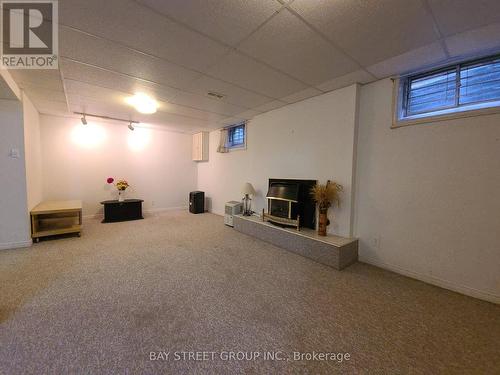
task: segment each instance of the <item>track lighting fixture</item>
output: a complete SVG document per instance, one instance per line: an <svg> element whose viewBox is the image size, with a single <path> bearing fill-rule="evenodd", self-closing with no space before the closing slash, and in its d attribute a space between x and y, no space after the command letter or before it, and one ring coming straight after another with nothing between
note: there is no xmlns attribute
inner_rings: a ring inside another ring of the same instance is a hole
<svg viewBox="0 0 500 375"><path fill-rule="evenodd" d="M100 118L106 120L110 120L122 122L125 122L129 124L128 127L130 130L134 130L134 124L139 124L139 122L137 121L129 120L118 118L103 115L93 114L78 112L74 112L74 114L78 115L82 115L81 120L82 124L85 125L88 123L86 119L87 116L92 117Z"/></svg>

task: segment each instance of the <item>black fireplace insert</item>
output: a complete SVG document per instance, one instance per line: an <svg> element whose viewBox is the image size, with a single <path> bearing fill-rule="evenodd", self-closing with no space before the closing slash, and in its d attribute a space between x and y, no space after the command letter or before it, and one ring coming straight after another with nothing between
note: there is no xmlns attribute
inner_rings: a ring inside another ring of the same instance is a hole
<svg viewBox="0 0 500 375"><path fill-rule="evenodd" d="M315 229L316 205L312 198L310 191L312 187L316 185L317 181L313 180L285 179L269 179L269 188L266 197L268 200L268 214L281 218L296 220L298 215L300 215L300 227ZM281 223L274 223L279 225Z"/></svg>

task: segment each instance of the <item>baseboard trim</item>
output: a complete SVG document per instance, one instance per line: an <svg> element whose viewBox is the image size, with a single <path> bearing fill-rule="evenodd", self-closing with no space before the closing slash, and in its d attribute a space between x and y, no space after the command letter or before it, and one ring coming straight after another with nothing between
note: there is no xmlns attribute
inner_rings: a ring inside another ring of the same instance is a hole
<svg viewBox="0 0 500 375"><path fill-rule="evenodd" d="M182 206L180 207L159 208L157 208L148 210L144 210L143 213L145 215L150 215L159 214L163 212L186 210L188 209L188 206ZM83 215L83 219L103 219L104 215L103 213L95 213L97 214Z"/></svg>
<svg viewBox="0 0 500 375"><path fill-rule="evenodd" d="M160 213L164 212L175 211L188 210L188 206L182 206L180 207L161 208L149 209L151 210L145 210L143 213L147 215L159 214Z"/></svg>
<svg viewBox="0 0 500 375"><path fill-rule="evenodd" d="M431 276L408 270L398 266L380 261L376 259L360 255L359 261L365 263L369 264L415 279L446 289L462 294L497 304L500 304L500 296L487 292L472 288L442 279Z"/></svg>
<svg viewBox="0 0 500 375"><path fill-rule="evenodd" d="M0 250L6 250L11 249L24 248L32 246L32 240L30 239L31 240L17 242L7 243L0 243Z"/></svg>

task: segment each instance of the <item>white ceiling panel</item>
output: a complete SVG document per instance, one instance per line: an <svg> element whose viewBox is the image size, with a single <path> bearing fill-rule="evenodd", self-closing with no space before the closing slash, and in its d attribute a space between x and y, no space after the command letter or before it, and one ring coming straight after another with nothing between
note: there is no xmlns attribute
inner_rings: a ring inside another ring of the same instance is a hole
<svg viewBox="0 0 500 375"><path fill-rule="evenodd" d="M416 49L368 67L367 70L379 78L382 78L397 74L407 73L446 61L447 57L439 42L437 42L432 44Z"/></svg>
<svg viewBox="0 0 500 375"><path fill-rule="evenodd" d="M290 6L323 33L338 46L364 66L371 65L391 57L399 55L405 52L431 43L437 40L438 36L434 30L432 17L422 4L421 0L387 0L383 1L345 0L328 1L294 0Z"/></svg>
<svg viewBox="0 0 500 375"><path fill-rule="evenodd" d="M500 51L500 23L496 23L481 28L454 35L445 39L445 41L451 56L455 57L464 56L469 56L499 53Z"/></svg>
<svg viewBox="0 0 500 375"><path fill-rule="evenodd" d="M174 97L179 91L179 90L164 86L153 84L135 79L129 77L84 65L63 59L61 62L61 69L63 73L65 81L77 81L92 84L101 87L129 93L143 92L161 100L168 100Z"/></svg>
<svg viewBox="0 0 500 375"><path fill-rule="evenodd" d="M427 0L438 23L441 32L447 36L480 27L493 23L500 22L500 0Z"/></svg>
<svg viewBox="0 0 500 375"><path fill-rule="evenodd" d="M285 106L288 103L279 100L275 100L275 101L270 102L258 107L254 108L254 110L261 112L265 112Z"/></svg>
<svg viewBox="0 0 500 375"><path fill-rule="evenodd" d="M9 72L20 88L32 87L36 87L43 88L55 91L63 92L63 88L62 81L60 75L59 70L46 69L48 70L9 70Z"/></svg>
<svg viewBox="0 0 500 375"><path fill-rule="evenodd" d="M97 99L105 101L111 100L114 104L126 106L130 111L134 111L126 102L127 98L134 94L131 92L121 92L85 83L75 81L67 80L66 86L67 92L69 97L78 96L79 98L79 102L83 103L85 99L95 100ZM206 121L216 122L228 116L198 110L193 108L178 105L164 101L162 101L156 96L159 106L159 111L171 113L178 115Z"/></svg>
<svg viewBox="0 0 500 375"><path fill-rule="evenodd" d="M172 103L215 113L228 116L233 116L237 113L245 111L247 108L242 107L227 103L217 99L213 99L209 97L201 95L185 92L181 92L169 101Z"/></svg>
<svg viewBox="0 0 500 375"><path fill-rule="evenodd" d="M166 59L174 63L186 66L198 70L202 70L211 65L220 57L227 52L227 47L169 20L160 14L131 0L64 0L59 3L59 23L73 27L113 40Z"/></svg>
<svg viewBox="0 0 500 375"><path fill-rule="evenodd" d="M26 87L24 90L30 99L35 100L39 99L42 100L48 100L57 102L61 102L66 104L66 97L63 91L56 91L44 88L37 87L31 86L33 87Z"/></svg>
<svg viewBox="0 0 500 375"><path fill-rule="evenodd" d="M267 0L177 0L172 1L152 0L138 0L139 3L146 5L158 12L169 16L201 32L227 44L232 45L236 44L248 35L282 6L277 1Z"/></svg>
<svg viewBox="0 0 500 375"><path fill-rule="evenodd" d="M261 113L260 111L252 110L248 110L237 114L235 118L239 118L247 120L251 119Z"/></svg>
<svg viewBox="0 0 500 375"><path fill-rule="evenodd" d="M270 97L275 98L283 97L304 89L306 86L300 82L272 69L237 52L233 51L208 71L210 75L214 76L223 80L231 82L237 85Z"/></svg>
<svg viewBox="0 0 500 375"><path fill-rule="evenodd" d="M323 91L330 91L349 86L355 83L363 84L374 81L376 78L371 74L365 70L359 70L354 72L353 72L337 78L325 82L317 86L317 88Z"/></svg>
<svg viewBox="0 0 500 375"><path fill-rule="evenodd" d="M283 98L281 98L281 100L287 103L293 103L312 97L316 96L322 93L322 91L312 87L310 87L306 89L293 94Z"/></svg>
<svg viewBox="0 0 500 375"><path fill-rule="evenodd" d="M220 121L220 124L225 125L233 125L241 123L241 122L245 121L245 118L239 117L228 117L230 118L226 118Z"/></svg>
<svg viewBox="0 0 500 375"><path fill-rule="evenodd" d="M110 98L107 100L92 100L92 99L76 95L69 95L69 99L72 111L84 112L83 111L94 114L105 114L109 116L151 124L164 124L177 125L181 131L185 127L201 127L205 128L210 125L207 121L200 120L165 112L159 111L157 113L150 115L141 114L130 108L120 103L117 103L114 99Z"/></svg>
<svg viewBox="0 0 500 375"><path fill-rule="evenodd" d="M358 69L357 63L335 48L317 33L312 30L301 20L285 9L273 18L238 47L242 51L283 71L304 82L315 85L335 77L340 76Z"/></svg>
<svg viewBox="0 0 500 375"><path fill-rule="evenodd" d="M28 95L28 96L37 110L42 114L61 115L68 115L68 109L66 103L61 102L59 101L55 101L47 100L40 98L33 99Z"/></svg>
<svg viewBox="0 0 500 375"><path fill-rule="evenodd" d="M244 107L250 107L250 108L261 105L265 103L273 100L273 99L244 89L227 82L226 82L204 75L192 82L192 84L187 90L205 96L209 92L215 92L225 95L221 100L228 103Z"/></svg>
<svg viewBox="0 0 500 375"><path fill-rule="evenodd" d="M187 87L192 80L200 75L195 72L167 62L162 60L137 53L111 42L74 31L63 27L60 34L61 54L62 57L72 59L129 75L169 86L180 88Z"/></svg>

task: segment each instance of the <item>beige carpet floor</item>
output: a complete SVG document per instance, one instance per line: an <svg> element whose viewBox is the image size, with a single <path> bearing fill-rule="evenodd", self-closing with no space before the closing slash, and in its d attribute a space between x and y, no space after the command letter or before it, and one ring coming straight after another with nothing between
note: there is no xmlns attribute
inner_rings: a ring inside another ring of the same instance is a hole
<svg viewBox="0 0 500 375"><path fill-rule="evenodd" d="M222 218L211 214L193 215L183 212L171 212L139 221L103 225L97 220L86 220L82 238L68 238L42 242L29 249L0 251L0 374L7 374L271 374L359 374L500 374L500 306L464 296L358 262L344 271L338 271L239 233L223 225ZM349 353L351 359L342 361L293 360L293 352L322 352ZM280 352L281 361L263 360L226 360L224 352ZM174 360L174 352L203 351L215 352L215 359L206 361ZM150 361L150 352L171 352L168 360Z"/></svg>

